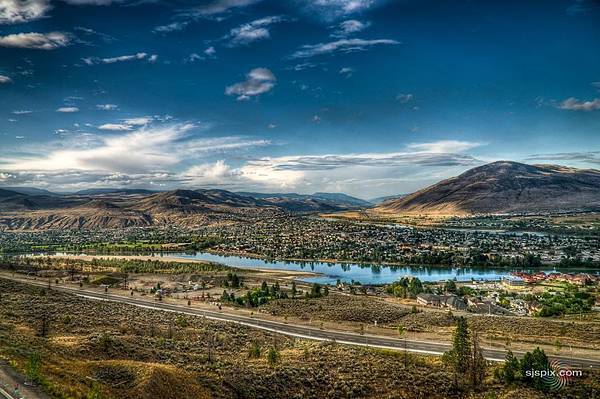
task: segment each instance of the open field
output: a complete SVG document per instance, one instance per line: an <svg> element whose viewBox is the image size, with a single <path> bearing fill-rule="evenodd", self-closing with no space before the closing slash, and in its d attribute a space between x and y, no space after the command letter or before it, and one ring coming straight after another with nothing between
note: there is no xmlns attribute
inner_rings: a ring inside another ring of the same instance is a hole
<svg viewBox="0 0 600 399"><path fill-rule="evenodd" d="M408 355L406 367L402 353L296 340L230 323L224 323L113 303L93 301L58 292L0 280L1 295L0 354L23 372L33 351L42 358L41 383L55 397L84 397L92 391L103 397L127 398L174 397L304 397L437 398L462 396L452 386L452 375L437 358ZM565 397L540 392L519 386L506 386L493 382L490 373L484 389L468 393L473 398L483 398L494 392L500 397ZM598 389L595 371L562 393L576 397L591 397ZM265 354L270 348L277 349L278 361L268 362ZM258 357L250 357L251 348L260 348ZM46 332L41 334L42 320L45 320Z"/></svg>

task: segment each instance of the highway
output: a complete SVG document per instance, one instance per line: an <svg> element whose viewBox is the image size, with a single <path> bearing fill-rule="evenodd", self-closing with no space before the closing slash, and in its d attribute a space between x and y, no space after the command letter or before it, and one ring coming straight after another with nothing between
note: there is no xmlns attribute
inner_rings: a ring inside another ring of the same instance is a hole
<svg viewBox="0 0 600 399"><path fill-rule="evenodd" d="M410 352L437 355L441 355L450 348L450 344L446 343L432 342L395 338L333 330L328 330L287 323L273 321L215 311L200 309L161 302L151 302L138 298L121 296L108 293L98 293L82 289L53 285L52 289L73 294L90 299L117 302L145 308L203 317L214 320L229 322L300 338L324 341L329 341L344 344L365 346L397 350L406 350ZM600 360L576 358L569 356L550 356L550 357L574 368L600 368ZM503 361L507 351L500 349L482 348L485 358L491 361ZM14 278L15 281L43 287L48 287L47 283L24 280ZM514 351L515 356L521 356L522 352ZM4 275L0 278L9 278Z"/></svg>

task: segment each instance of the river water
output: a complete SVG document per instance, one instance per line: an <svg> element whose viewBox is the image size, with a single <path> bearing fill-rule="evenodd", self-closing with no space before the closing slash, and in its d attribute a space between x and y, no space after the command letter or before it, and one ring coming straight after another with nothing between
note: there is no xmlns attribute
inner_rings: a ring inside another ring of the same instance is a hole
<svg viewBox="0 0 600 399"><path fill-rule="evenodd" d="M176 258L205 260L242 268L276 269L281 270L304 271L317 272L319 276L306 278L302 278L303 281L333 284L338 280L349 283L353 280L365 284L382 284L394 282L404 276L412 276L417 277L422 281L428 281L433 282L454 279L461 281L482 280L497 281L510 274L514 269L500 269L469 267L465 268L412 266L368 265L341 263L317 262L271 261L267 260L234 256L219 255L202 252L193 254L187 253L166 253L162 255ZM557 270L551 267L536 269L538 271L552 272ZM161 257L160 253L154 256Z"/></svg>

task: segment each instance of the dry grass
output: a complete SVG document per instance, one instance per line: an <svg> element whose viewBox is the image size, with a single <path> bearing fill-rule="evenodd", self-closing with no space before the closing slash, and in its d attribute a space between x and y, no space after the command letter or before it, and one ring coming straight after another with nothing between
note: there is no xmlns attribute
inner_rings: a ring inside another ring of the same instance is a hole
<svg viewBox="0 0 600 399"><path fill-rule="evenodd" d="M52 396L60 398L85 398L92 390L104 398L363 398L456 398L465 396L452 387L452 375L436 357L408 356L408 366L404 365L404 353L297 340L237 325L188 316L184 319L173 313L143 309L127 305L94 301L54 291L49 291L0 279L0 356L10 361L20 370L24 370L29 354L35 351L43 358L42 374L45 388ZM509 388L493 383L490 378L486 386L466 394L474 398L485 398L494 392L499 397L511 397L511 391L518 392L520 398L543 398L552 396L520 387ZM571 397L588 397L600 380L596 373L572 388ZM281 356L280 362L271 367L264 356L271 346L277 348ZM39 337L41 317L49 314L49 337ZM263 350L259 358L250 358L247 353L254 342Z"/></svg>

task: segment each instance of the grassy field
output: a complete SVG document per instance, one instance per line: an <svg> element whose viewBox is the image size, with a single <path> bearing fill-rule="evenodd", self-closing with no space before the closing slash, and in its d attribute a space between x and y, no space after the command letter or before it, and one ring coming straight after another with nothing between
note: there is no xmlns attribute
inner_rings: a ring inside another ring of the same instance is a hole
<svg viewBox="0 0 600 399"><path fill-rule="evenodd" d="M241 326L119 304L94 301L55 291L33 287L0 279L0 355L20 371L32 375L53 397L66 398L359 398L512 398L591 397L599 391L599 374L587 374L575 384L558 393L545 393L518 385L506 386L493 381L491 368L485 384L476 390L454 388L452 374L438 357L406 356L402 353L298 340Z"/></svg>

